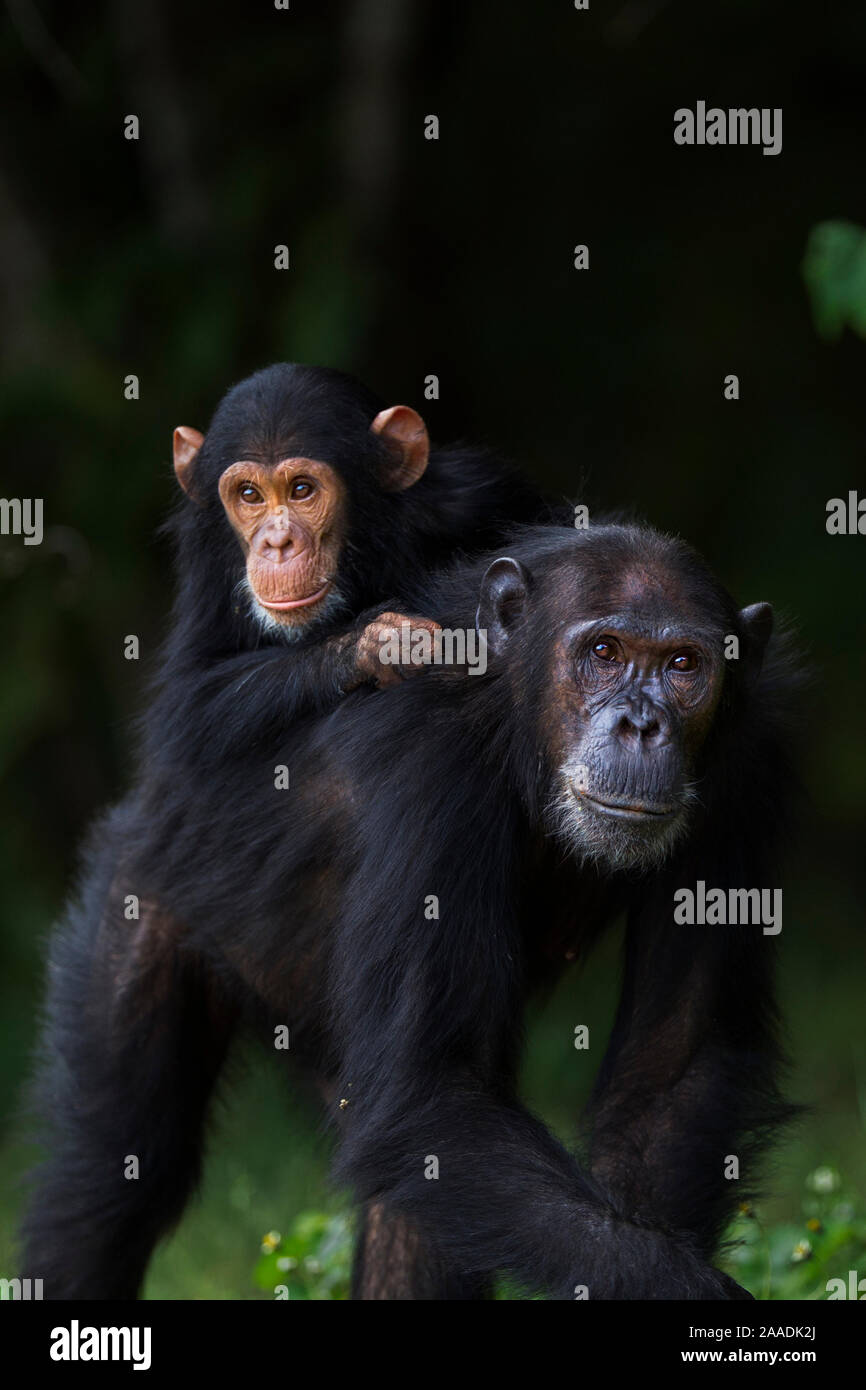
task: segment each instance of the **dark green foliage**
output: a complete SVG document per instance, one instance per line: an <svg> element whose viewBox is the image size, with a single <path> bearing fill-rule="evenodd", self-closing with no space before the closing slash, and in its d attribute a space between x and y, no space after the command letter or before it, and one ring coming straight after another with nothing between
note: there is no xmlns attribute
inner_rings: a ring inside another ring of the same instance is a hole
<svg viewBox="0 0 866 1390"><path fill-rule="evenodd" d="M848 221L832 221L820 224L810 233L802 268L803 276L810 294L816 329L827 340L837 340L848 325L861 337L866 338L866 229Z"/></svg>

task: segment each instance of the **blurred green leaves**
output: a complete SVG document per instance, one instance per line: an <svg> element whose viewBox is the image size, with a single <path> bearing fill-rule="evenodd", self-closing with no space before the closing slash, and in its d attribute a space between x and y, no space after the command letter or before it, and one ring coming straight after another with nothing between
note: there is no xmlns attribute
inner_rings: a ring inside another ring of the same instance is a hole
<svg viewBox="0 0 866 1390"><path fill-rule="evenodd" d="M866 339L866 229L848 221L825 221L814 227L809 237L802 265L802 272L810 297L815 328L821 337L831 341L838 339L847 325Z"/></svg>
<svg viewBox="0 0 866 1390"><path fill-rule="evenodd" d="M855 1274L854 1284L866 1274L866 1204L846 1190L838 1173L830 1167L822 1167L811 1172L806 1179L800 1218L765 1227L756 1211L745 1209L727 1235L736 1244L726 1262L731 1274L759 1300L822 1300L828 1298L828 1280L841 1279L847 1291L852 1270Z"/></svg>
<svg viewBox="0 0 866 1390"><path fill-rule="evenodd" d="M288 1237L274 1231L265 1234L262 1241L262 1256L255 1268L254 1279L259 1288L274 1296L276 1289L288 1288L289 1300L319 1301L348 1299L352 1253L352 1238L350 1218L341 1214L330 1216L321 1212L310 1211L300 1214L294 1222Z"/></svg>

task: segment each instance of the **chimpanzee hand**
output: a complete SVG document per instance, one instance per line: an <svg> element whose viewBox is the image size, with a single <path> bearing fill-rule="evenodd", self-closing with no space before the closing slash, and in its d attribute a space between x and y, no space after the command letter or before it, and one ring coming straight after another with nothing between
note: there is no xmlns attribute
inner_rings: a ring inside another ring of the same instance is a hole
<svg viewBox="0 0 866 1390"><path fill-rule="evenodd" d="M701 1264L698 1256L692 1269L682 1268L668 1269L669 1286L664 1276L651 1293L644 1290L640 1297L710 1301L754 1301L752 1295L728 1275L712 1266Z"/></svg>
<svg viewBox="0 0 866 1390"><path fill-rule="evenodd" d="M346 692L371 679L379 688L399 683L405 676L424 667L423 657L417 653L411 654L414 634L420 630L429 632L432 638L441 626L433 620L386 611L364 627L347 652L351 660L351 668L341 687ZM388 642L400 652L403 635L403 625L408 625L411 635L407 646L410 650L408 663L383 660L383 650Z"/></svg>
<svg viewBox="0 0 866 1390"><path fill-rule="evenodd" d="M753 1301L752 1295L727 1274L712 1266L688 1238L627 1220L607 1218L596 1226L598 1247L584 1252L585 1282L591 1297L633 1300ZM559 1292L559 1297L574 1297L571 1288Z"/></svg>

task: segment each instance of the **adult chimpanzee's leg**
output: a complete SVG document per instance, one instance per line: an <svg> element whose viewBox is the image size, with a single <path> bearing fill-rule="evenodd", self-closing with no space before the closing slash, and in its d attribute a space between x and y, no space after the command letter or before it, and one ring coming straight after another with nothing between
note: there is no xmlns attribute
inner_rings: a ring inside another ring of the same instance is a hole
<svg viewBox="0 0 866 1390"><path fill-rule="evenodd" d="M199 960L180 951L170 920L143 906L140 921L125 922L111 907L94 930L84 912L69 919L56 936L51 956L49 996L38 1083L38 1111L49 1156L37 1175L23 1229L25 1277L41 1278L47 1298L136 1298L154 1243L179 1217L198 1176L206 1106L227 1047L232 1024Z"/></svg>
<svg viewBox="0 0 866 1390"><path fill-rule="evenodd" d="M352 1283L352 1297L357 1300L433 1300L456 1301L481 1300L491 1295L491 1281L483 1277L461 1277L448 1268L440 1253L410 1219L379 1202L372 1202L365 1208L357 1241Z"/></svg>

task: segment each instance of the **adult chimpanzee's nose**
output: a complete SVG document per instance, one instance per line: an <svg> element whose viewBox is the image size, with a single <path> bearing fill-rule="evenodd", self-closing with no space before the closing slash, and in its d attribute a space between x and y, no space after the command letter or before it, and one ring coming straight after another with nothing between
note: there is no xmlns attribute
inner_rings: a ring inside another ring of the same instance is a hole
<svg viewBox="0 0 866 1390"><path fill-rule="evenodd" d="M669 721L662 708L647 698L631 702L621 711L614 727L614 733L624 743L646 746L655 746L665 743L668 739L670 731Z"/></svg>

